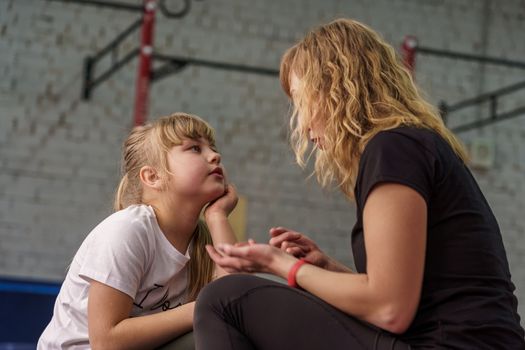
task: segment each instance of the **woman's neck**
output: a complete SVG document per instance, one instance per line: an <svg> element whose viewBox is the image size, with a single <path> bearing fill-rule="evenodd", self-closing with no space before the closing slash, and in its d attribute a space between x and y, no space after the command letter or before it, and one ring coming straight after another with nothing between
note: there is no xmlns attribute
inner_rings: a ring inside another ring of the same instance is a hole
<svg viewBox="0 0 525 350"><path fill-rule="evenodd" d="M159 226L168 240L177 250L183 254L185 254L194 232L197 225L202 206L188 205L169 205L157 203L151 203L151 205L154 209Z"/></svg>

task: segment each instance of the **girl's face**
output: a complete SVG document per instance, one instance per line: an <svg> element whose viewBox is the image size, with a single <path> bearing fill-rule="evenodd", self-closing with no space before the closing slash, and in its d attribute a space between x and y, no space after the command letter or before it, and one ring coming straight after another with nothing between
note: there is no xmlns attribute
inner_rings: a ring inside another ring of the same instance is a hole
<svg viewBox="0 0 525 350"><path fill-rule="evenodd" d="M168 154L168 165L170 173L169 188L171 192L178 196L192 200L201 200L205 203L209 202L223 195L227 186L224 170L220 162L221 157L217 150L213 147L203 137L196 140L190 139L184 139L181 145L174 146Z"/></svg>
<svg viewBox="0 0 525 350"><path fill-rule="evenodd" d="M311 142L321 149L323 149L324 130L324 125L322 117L318 111L314 109L314 114L310 116L305 115L304 111L302 111L300 106L298 118L299 124L304 126L308 131L309 138ZM296 74L292 72L290 80L290 93L292 97L293 104L297 103L297 97L301 92L302 86L301 81Z"/></svg>

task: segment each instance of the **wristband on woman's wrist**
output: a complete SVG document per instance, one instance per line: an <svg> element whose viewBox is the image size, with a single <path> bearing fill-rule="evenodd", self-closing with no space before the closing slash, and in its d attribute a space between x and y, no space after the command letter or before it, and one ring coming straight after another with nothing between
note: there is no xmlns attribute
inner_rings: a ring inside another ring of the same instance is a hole
<svg viewBox="0 0 525 350"><path fill-rule="evenodd" d="M309 263L303 258L301 258L292 266L288 273L288 276L287 281L289 286L295 288L299 287L296 280L296 276L298 271L301 266L307 263Z"/></svg>

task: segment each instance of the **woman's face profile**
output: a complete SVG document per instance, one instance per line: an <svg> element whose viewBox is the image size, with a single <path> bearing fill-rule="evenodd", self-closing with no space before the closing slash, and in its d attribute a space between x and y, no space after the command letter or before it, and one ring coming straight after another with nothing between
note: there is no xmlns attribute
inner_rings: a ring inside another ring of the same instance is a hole
<svg viewBox="0 0 525 350"><path fill-rule="evenodd" d="M324 125L321 114L320 116L316 109L312 116L306 115L304 109L299 106L298 115L298 121L301 128L305 128L308 132L308 135L311 142L321 149L323 148ZM302 81L296 74L292 72L290 78L290 93L293 103L296 104L298 99L298 95L302 92Z"/></svg>

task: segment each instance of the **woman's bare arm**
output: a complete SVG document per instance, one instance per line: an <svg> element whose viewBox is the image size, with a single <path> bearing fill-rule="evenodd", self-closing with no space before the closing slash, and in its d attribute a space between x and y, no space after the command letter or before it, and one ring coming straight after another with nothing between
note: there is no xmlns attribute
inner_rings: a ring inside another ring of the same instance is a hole
<svg viewBox="0 0 525 350"><path fill-rule="evenodd" d="M427 209L425 201L419 193L407 186L390 183L377 185L370 194L364 207L364 233L367 258L367 273L350 273L329 271L313 265L303 265L295 277L301 287L324 300L342 311L394 333L402 333L408 328L414 317L419 303L423 277L426 241ZM275 247L259 244L237 247L227 245L218 247L219 253L208 247L208 251L217 264L229 271L257 271L273 273L285 278L297 259Z"/></svg>

